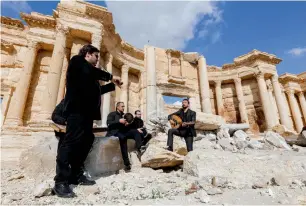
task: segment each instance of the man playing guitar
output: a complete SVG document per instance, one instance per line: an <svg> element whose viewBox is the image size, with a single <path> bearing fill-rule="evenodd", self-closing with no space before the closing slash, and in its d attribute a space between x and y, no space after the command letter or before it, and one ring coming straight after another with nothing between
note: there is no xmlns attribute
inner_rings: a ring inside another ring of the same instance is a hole
<svg viewBox="0 0 306 206"><path fill-rule="evenodd" d="M189 100L187 99L183 99L182 104L182 108L180 109L176 112L168 116L168 120L169 120L172 126L176 124L175 123L173 119L172 115L176 115L180 117L182 121L181 125L175 128L169 129L168 132L167 148L169 151L173 151L173 135L176 135L184 138L186 142L187 150L188 152L193 150L193 139L196 135L195 129L194 127L196 120L196 112L189 109Z"/></svg>

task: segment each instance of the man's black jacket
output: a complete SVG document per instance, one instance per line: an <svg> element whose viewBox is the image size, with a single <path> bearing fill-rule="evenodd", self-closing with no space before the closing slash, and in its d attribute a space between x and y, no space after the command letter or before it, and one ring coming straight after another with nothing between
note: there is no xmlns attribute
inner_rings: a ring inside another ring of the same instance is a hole
<svg viewBox="0 0 306 206"><path fill-rule="evenodd" d="M192 110L188 109L187 112L187 120L184 122L196 122L196 112ZM176 112L169 115L168 114L168 119L169 121L172 115L176 115L180 116L183 121L184 117L184 111L182 107L181 109L180 109ZM195 137L196 136L196 132L194 126L195 125L191 125L189 126L191 134ZM183 126L182 128L184 128Z"/></svg>
<svg viewBox="0 0 306 206"><path fill-rule="evenodd" d="M131 123L130 128L135 129L143 128L144 124L143 120L141 118L135 117L132 124Z"/></svg>
<svg viewBox="0 0 306 206"><path fill-rule="evenodd" d="M123 118L124 113L120 113L119 111L115 111L110 113L109 114L107 118L107 127L108 125L107 131L108 129L106 136L110 136L114 135L118 132L127 132L128 128L123 124L118 121L122 118Z"/></svg>
<svg viewBox="0 0 306 206"><path fill-rule="evenodd" d="M100 108L101 102L101 94L111 91L115 90L115 85L112 83L101 87L98 80L108 81L112 80L113 76L109 73L99 69L95 67L85 60L83 56L76 55L70 60L66 76L66 91L64 103L64 116L68 117L71 114L81 114L87 117L91 118L95 120L101 120Z"/></svg>

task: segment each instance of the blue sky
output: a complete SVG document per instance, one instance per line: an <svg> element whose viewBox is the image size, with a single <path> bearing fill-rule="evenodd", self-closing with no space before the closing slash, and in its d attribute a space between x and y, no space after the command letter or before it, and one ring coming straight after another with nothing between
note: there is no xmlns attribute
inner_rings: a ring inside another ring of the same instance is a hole
<svg viewBox="0 0 306 206"><path fill-rule="evenodd" d="M226 63L232 63L234 58L256 49L274 54L283 60L277 67L279 75L287 72L297 74L306 71L306 2L206 2L172 2L135 2L91 1L89 2L107 7L113 14L116 29L123 39L135 46L142 49L144 45L148 43L157 47L179 49L185 52L199 52L205 56L209 65L221 66ZM52 15L52 9L55 9L59 1L5 2L1 1L1 15L19 18L19 11L29 13L32 11ZM177 100L171 99L172 104Z"/></svg>

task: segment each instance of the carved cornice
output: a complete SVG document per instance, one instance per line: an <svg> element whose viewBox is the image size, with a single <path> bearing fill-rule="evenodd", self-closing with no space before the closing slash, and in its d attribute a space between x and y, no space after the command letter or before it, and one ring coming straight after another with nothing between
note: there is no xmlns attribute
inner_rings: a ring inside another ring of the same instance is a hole
<svg viewBox="0 0 306 206"><path fill-rule="evenodd" d="M15 19L9 17L1 16L1 24L2 24L18 28L24 29L24 26L21 20Z"/></svg>
<svg viewBox="0 0 306 206"><path fill-rule="evenodd" d="M21 18L31 27L38 27L48 29L54 29L56 26L56 22L54 18L49 16L41 15L43 14L35 15L23 13L20 13Z"/></svg>
<svg viewBox="0 0 306 206"><path fill-rule="evenodd" d="M181 51L177 50L169 49L167 49L165 50L168 55L168 52L171 56L179 58L184 55L183 54Z"/></svg>
<svg viewBox="0 0 306 206"><path fill-rule="evenodd" d="M253 50L253 51L238 57L234 59L234 63L226 64L225 63L222 67L222 70L231 70L235 69L240 66L246 66L251 64L258 60L260 60L269 64L275 65L279 64L282 60L276 57L275 55L266 53L267 52L262 52L257 50Z"/></svg>
<svg viewBox="0 0 306 206"><path fill-rule="evenodd" d="M283 84L290 82L303 83L306 81L306 79L304 78L300 78L296 75L288 73L286 73L284 74L279 77L279 81Z"/></svg>
<svg viewBox="0 0 306 206"><path fill-rule="evenodd" d="M2 49L6 51L11 52L14 48L13 44L9 42L2 39L1 40L1 49Z"/></svg>
<svg viewBox="0 0 306 206"><path fill-rule="evenodd" d="M209 66L208 64L207 69L210 73L211 72L222 71L222 69L223 68L219 67L213 65Z"/></svg>
<svg viewBox="0 0 306 206"><path fill-rule="evenodd" d="M131 45L123 41L121 42L122 50L134 57L141 60L144 60L144 52L138 49L137 49Z"/></svg>

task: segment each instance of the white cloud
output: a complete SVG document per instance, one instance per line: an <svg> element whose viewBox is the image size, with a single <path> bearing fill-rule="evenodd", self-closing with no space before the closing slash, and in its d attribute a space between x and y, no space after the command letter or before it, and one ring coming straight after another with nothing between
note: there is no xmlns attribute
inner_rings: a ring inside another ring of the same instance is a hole
<svg viewBox="0 0 306 206"><path fill-rule="evenodd" d="M177 101L172 104L175 105L181 106L182 104L182 102L181 101Z"/></svg>
<svg viewBox="0 0 306 206"><path fill-rule="evenodd" d="M306 47L304 48L299 48L301 47L297 48L294 48L288 51L288 53L294 56L302 56L305 52L306 54Z"/></svg>
<svg viewBox="0 0 306 206"><path fill-rule="evenodd" d="M11 16L19 17L19 13L21 12L30 13L32 10L31 6L29 5L27 1L21 0L17 0L19 1L2 1L1 3L2 9L8 9L12 11L13 12Z"/></svg>
<svg viewBox="0 0 306 206"><path fill-rule="evenodd" d="M158 47L167 48L184 49L189 40L195 38L196 26L200 24L205 27L209 25L216 24L222 21L222 13L218 8L218 2L202 1L179 1L175 2L171 1L141 1L127 2L123 1L119 2L115 1L106 1L108 9L112 12L114 19L114 23L117 31L125 41L143 50L145 44L153 45ZM205 31L199 31L201 37L206 36L209 30Z"/></svg>

